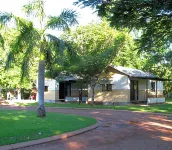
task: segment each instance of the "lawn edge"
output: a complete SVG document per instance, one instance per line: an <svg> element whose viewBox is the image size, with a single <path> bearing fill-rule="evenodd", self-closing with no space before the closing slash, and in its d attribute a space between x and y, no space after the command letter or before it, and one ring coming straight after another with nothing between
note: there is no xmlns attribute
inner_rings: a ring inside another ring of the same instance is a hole
<svg viewBox="0 0 172 150"><path fill-rule="evenodd" d="M88 127L77 130L70 132L69 132L62 134L58 135L45 138L35 140L24 142L13 144L2 146L0 146L0 150L10 150L19 148L26 147L34 145L36 145L49 142L51 141L60 140L70 137L80 134L84 133L85 132L92 130L100 126L100 122L95 118L93 118L97 120L97 123Z"/></svg>

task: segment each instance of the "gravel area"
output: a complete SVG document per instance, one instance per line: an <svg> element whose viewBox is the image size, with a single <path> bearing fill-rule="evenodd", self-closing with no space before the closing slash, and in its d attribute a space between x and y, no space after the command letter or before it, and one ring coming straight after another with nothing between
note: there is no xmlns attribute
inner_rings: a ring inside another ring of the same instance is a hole
<svg viewBox="0 0 172 150"><path fill-rule="evenodd" d="M97 128L79 135L75 136L62 140L54 141L42 144L18 149L19 150L172 150L172 118L165 115L156 115L148 113L142 113L126 111L101 110L85 109L73 109L67 108L69 109L55 108L47 108L47 111L53 112L57 112L69 114L75 114L79 115L95 117L99 121L101 125ZM29 108L9 107L5 108L12 109L25 109L34 110L37 108Z"/></svg>

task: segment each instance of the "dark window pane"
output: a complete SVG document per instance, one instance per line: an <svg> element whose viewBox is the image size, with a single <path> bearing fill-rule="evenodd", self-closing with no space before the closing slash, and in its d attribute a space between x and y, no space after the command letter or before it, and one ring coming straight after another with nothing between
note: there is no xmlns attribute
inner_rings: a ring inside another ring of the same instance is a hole
<svg viewBox="0 0 172 150"><path fill-rule="evenodd" d="M106 87L105 84L102 84L102 91L106 91Z"/></svg>
<svg viewBox="0 0 172 150"><path fill-rule="evenodd" d="M112 84L103 84L101 85L102 87L102 91L112 91Z"/></svg>
<svg viewBox="0 0 172 150"><path fill-rule="evenodd" d="M44 92L48 92L48 86L44 86Z"/></svg>
<svg viewBox="0 0 172 150"><path fill-rule="evenodd" d="M108 84L106 85L107 87L106 86L107 91L112 91L112 84Z"/></svg>
<svg viewBox="0 0 172 150"><path fill-rule="evenodd" d="M151 91L155 92L155 82L151 82Z"/></svg>

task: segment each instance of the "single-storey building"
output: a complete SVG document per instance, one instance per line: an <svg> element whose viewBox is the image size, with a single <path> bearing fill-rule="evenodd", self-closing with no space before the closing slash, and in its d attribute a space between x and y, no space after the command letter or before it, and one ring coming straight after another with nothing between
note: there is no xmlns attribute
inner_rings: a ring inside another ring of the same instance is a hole
<svg viewBox="0 0 172 150"><path fill-rule="evenodd" d="M105 72L101 75L99 83L95 86L95 103L104 104L118 105L132 103L143 103L147 104L158 103L165 103L165 98L163 94L163 79L158 77L151 73L140 71L142 70L128 68L119 66L120 67L113 66L109 66ZM78 76L73 76L66 78L62 81L58 82L49 79L45 81L45 101L51 102L62 101L79 101L79 91L82 90L82 100L89 102L91 101L91 90L90 86L85 83L81 85L78 81Z"/></svg>

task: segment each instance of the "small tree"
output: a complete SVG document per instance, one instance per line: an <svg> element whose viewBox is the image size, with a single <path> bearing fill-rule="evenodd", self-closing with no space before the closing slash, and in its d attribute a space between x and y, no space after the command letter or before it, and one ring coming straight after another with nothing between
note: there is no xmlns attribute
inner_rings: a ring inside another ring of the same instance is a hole
<svg viewBox="0 0 172 150"><path fill-rule="evenodd" d="M68 61L69 62L66 62L65 70L67 70L67 72L71 72L72 74L76 74L79 76L90 85L91 89L92 104L94 104L94 89L96 85L100 78L100 75L112 61L118 52L122 49L125 44L126 37L126 33L124 32L119 32L116 30L112 29L106 21L101 22L103 23L93 23L86 26L82 26L77 28L75 31L66 33L63 37L66 40L72 45L73 49L75 49L76 56L71 58L71 56Z"/></svg>

